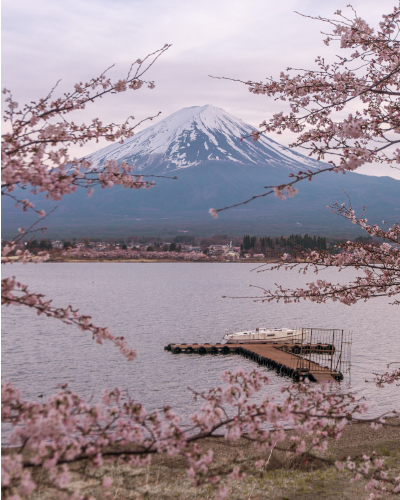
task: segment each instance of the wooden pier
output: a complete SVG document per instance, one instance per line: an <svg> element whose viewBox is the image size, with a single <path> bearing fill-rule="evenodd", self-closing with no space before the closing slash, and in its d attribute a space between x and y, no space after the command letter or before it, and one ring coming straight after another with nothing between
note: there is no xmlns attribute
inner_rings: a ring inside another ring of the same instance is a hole
<svg viewBox="0 0 400 500"><path fill-rule="evenodd" d="M164 349L174 354L197 354L201 355L210 354L219 355L237 354L248 358L263 366L273 369L279 374L293 378L295 382L307 378L311 381L321 382L334 380L339 381L343 379L342 373L333 367L333 356L335 352L335 347L331 344L309 344L305 345L297 344L248 343L238 344L212 344L205 343L201 344L168 344ZM317 354L325 365L305 357L303 357L308 354Z"/></svg>

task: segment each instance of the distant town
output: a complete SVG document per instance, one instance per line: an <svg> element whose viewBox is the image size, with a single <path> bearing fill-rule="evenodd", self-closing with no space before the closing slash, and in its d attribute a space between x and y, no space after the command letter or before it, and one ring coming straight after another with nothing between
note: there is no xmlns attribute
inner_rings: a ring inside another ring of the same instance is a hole
<svg viewBox="0 0 400 500"><path fill-rule="evenodd" d="M166 241L159 237L146 237L132 236L125 239L118 239L110 238L106 240L83 238L75 238L68 240L33 239L19 244L14 249L14 254L26 250L35 255L45 252L50 253L50 260L57 261L78 261L82 260L93 261L135 260L164 261L243 261L250 260L269 261L278 259L283 253L293 253L303 250L310 250L314 249L323 250L333 253L339 250L335 247L342 241L338 238L329 240L325 237L307 235L294 235L272 238L267 236L261 237L246 235L241 239L237 238L231 238L225 234L218 234L208 238L198 238L188 235L179 235ZM373 239L369 238L358 237L356 241L366 242Z"/></svg>

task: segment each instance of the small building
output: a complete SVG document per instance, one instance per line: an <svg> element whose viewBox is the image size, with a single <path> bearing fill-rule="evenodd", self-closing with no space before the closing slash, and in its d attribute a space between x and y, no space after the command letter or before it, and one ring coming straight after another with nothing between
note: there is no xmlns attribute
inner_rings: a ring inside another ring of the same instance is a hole
<svg viewBox="0 0 400 500"><path fill-rule="evenodd" d="M224 255L228 258L238 259L239 258L239 254L235 252L231 251L229 252L228 252Z"/></svg>

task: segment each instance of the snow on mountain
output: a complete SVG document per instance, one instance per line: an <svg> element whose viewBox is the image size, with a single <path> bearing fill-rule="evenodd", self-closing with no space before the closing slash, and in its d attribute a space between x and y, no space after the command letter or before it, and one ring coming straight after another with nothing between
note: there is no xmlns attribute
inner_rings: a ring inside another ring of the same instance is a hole
<svg viewBox="0 0 400 500"><path fill-rule="evenodd" d="M263 135L256 143L250 139L239 140L257 129L219 108L209 105L184 108L129 138L122 144L113 144L86 157L92 161L94 167L99 166L106 160L116 160L119 164L123 161L134 163L137 171L154 169L161 165L163 170L168 171L191 167L205 161L230 161L242 164L251 164L264 165L270 167L284 167L294 170L305 167L314 169L318 166L317 162L285 148L281 145L267 137Z"/></svg>

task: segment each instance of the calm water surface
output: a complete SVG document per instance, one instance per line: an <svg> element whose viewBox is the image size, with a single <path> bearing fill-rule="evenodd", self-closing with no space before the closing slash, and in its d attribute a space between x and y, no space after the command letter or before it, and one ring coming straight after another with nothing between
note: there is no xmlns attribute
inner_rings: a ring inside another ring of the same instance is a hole
<svg viewBox="0 0 400 500"><path fill-rule="evenodd" d="M399 308L391 305L385 297L348 307L337 303L321 305L306 302L299 304L261 304L246 300L222 299L223 295L233 296L254 295L249 284L273 287L275 282L295 288L315 279L314 275L301 275L284 271L255 273L253 264L217 263L46 263L37 265L15 265L4 268L3 276L15 275L33 291L44 293L58 306L74 305L83 313L92 315L95 324L110 327L114 335L124 335L138 351L138 358L132 363L126 362L111 345L98 346L88 334L54 320L39 317L32 311L17 307L3 308L2 333L2 376L22 389L25 396L33 399L50 394L58 383L68 382L71 389L86 397L98 395L102 389L119 386L128 390L131 396L151 409L170 404L184 415L191 414L195 408L188 386L198 390L209 388L219 383L222 372L240 367L249 370L256 366L253 362L239 356L222 356L173 355L163 350L168 342L219 342L226 328L254 328L258 326L307 326L348 329L353 332L352 366L341 385L344 390L349 388L367 399L370 415L400 407L399 389L392 386L379 390L373 383L366 384L364 379L371 379L373 371L384 371L388 361L400 361ZM268 393L279 398L279 389L290 381L271 372ZM319 275L334 282L351 277L354 271L339 274L332 269Z"/></svg>

